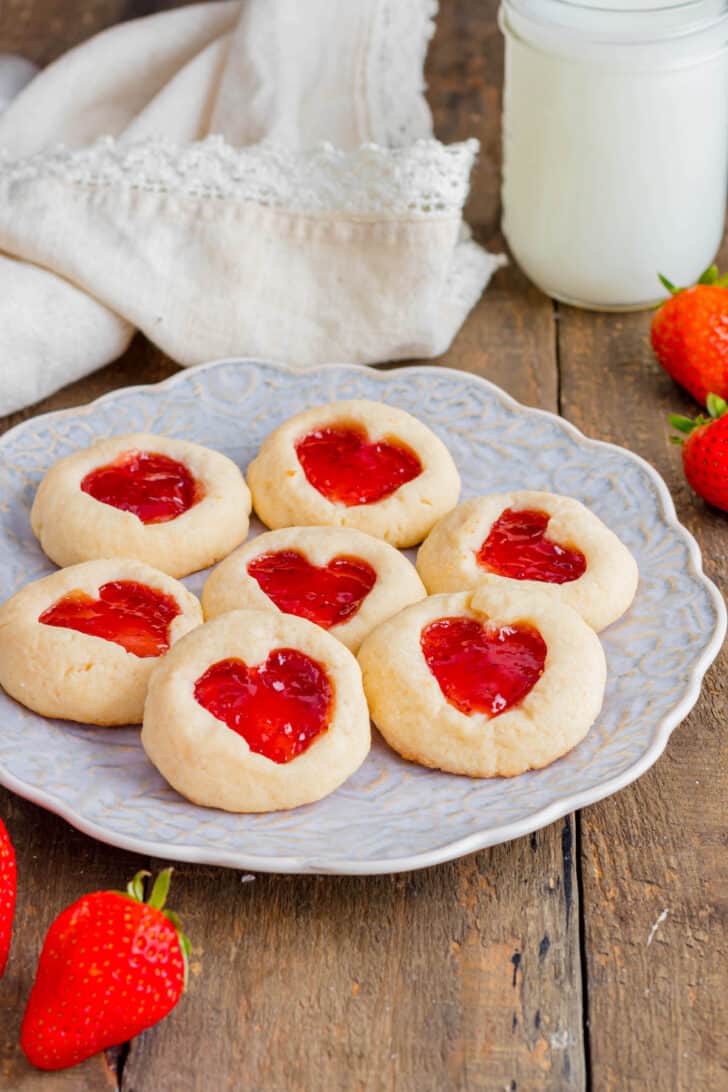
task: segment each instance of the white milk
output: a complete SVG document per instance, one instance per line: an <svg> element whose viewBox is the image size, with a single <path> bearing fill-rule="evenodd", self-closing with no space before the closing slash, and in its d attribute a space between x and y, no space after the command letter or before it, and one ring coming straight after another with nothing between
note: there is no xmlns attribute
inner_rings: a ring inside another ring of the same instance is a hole
<svg viewBox="0 0 728 1092"><path fill-rule="evenodd" d="M712 261L723 236L728 178L728 6L724 0L696 0L678 5L661 0L600 0L599 5L548 0L504 0L499 17L506 39L506 73L504 95L503 228L514 257L529 277L549 295L586 307L617 310L649 306L664 294L656 276L660 271L676 284L691 284Z"/></svg>

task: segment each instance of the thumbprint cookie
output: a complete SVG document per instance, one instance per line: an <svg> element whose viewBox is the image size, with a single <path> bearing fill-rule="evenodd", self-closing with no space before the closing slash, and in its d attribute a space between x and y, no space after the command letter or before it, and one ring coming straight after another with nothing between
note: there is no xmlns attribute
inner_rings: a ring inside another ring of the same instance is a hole
<svg viewBox="0 0 728 1092"><path fill-rule="evenodd" d="M405 607L424 598L426 591L414 567L404 555L382 540L348 528L299 527L267 532L248 542L223 561L210 575L203 590L202 600L205 617L210 619L229 611L242 608L275 610L305 618L327 630L355 652L364 638L375 626Z"/></svg>
<svg viewBox="0 0 728 1092"><path fill-rule="evenodd" d="M178 792L197 804L238 812L260 812L292 808L321 799L338 787L362 764L370 748L370 721L359 668L353 653L324 630L303 618L271 611L238 610L219 616L176 645L163 665L152 674L143 722L142 743L152 763Z"/></svg>
<svg viewBox="0 0 728 1092"><path fill-rule="evenodd" d="M631 605L638 585L638 570L635 560L620 539L589 509L571 497L545 492L524 491L479 497L461 503L435 526L418 551L417 568L430 594L473 589L485 582L492 586L494 578L506 586L537 589L576 610L593 629L599 631L620 617Z"/></svg>
<svg viewBox="0 0 728 1092"><path fill-rule="evenodd" d="M158 661L178 639L203 621L199 602L180 582L136 560L115 559L88 562L62 569L21 589L0 607L0 684L16 701L45 716L107 726L140 723L150 674Z"/></svg>
<svg viewBox="0 0 728 1092"><path fill-rule="evenodd" d="M99 558L120 557L137 558L177 578L214 564L242 542L247 536L251 506L250 494L240 470L228 457L200 445L153 434L133 434L111 437L62 458L49 469L38 487L31 513L31 526L48 558L62 566Z"/></svg>
<svg viewBox="0 0 728 1092"><path fill-rule="evenodd" d="M299 525L329 525L353 528L383 539L399 548L420 543L436 521L457 503L460 487L459 473L447 448L429 428L405 411L377 402L350 399L309 409L287 420L266 439L247 472L256 512L267 526L274 529Z"/></svg>
<svg viewBox="0 0 728 1092"><path fill-rule="evenodd" d="M574 610L534 590L491 582L471 592L436 595L410 607L377 627L365 640L358 655L373 720L389 744L404 757L426 766L475 777L512 776L548 765L583 740L602 707L606 676L605 657L598 637Z"/></svg>

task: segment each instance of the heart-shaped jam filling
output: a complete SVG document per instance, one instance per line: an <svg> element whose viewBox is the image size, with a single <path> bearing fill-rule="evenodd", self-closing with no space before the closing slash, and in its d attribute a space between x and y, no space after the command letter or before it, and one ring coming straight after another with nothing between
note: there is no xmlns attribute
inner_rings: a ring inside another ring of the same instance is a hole
<svg viewBox="0 0 728 1092"><path fill-rule="evenodd" d="M129 451L123 454L112 463L96 468L85 476L81 483L81 489L98 501L133 514L144 524L153 524L171 521L185 512L203 498L204 490L185 465L165 455L152 452Z"/></svg>
<svg viewBox="0 0 728 1092"><path fill-rule="evenodd" d="M298 551L291 550L261 554L248 564L247 571L256 580L263 591L281 611L303 617L326 629L345 622L354 616L377 580L376 572L368 563L359 558L342 556L336 557L323 567L314 566Z"/></svg>
<svg viewBox="0 0 728 1092"><path fill-rule="evenodd" d="M252 751L280 764L287 763L303 752L328 728L333 708L334 688L323 666L297 649L279 648L270 652L265 663L250 667L238 658L225 659L214 664L196 681L194 689L195 698L206 710L244 738Z"/></svg>
<svg viewBox="0 0 728 1092"><path fill-rule="evenodd" d="M156 657L166 652L170 644L168 630L171 621L181 613L179 605L173 597L148 586L132 581L113 581L100 586L97 600L82 591L72 591L55 602L39 616L38 621L47 625L71 629L119 644L129 652L141 658Z"/></svg>
<svg viewBox="0 0 728 1092"><path fill-rule="evenodd" d="M493 524L488 536L475 556L479 565L491 572L518 580L530 580L560 584L574 581L583 575L587 568L586 558L580 550L563 546L544 536L551 517L543 511L506 509Z"/></svg>
<svg viewBox="0 0 728 1092"><path fill-rule="evenodd" d="M341 425L319 429L308 434L296 444L296 452L308 482L329 501L349 507L374 503L388 497L401 486L417 477L422 471L422 465L416 453L404 444L394 439L370 442L364 429L354 425Z"/></svg>
<svg viewBox="0 0 728 1092"><path fill-rule="evenodd" d="M421 648L426 661L448 702L464 714L481 713L494 717L519 703L529 692L543 673L547 650L546 642L535 628L523 624L502 626L482 623L462 616L438 619L425 627L421 634Z"/></svg>

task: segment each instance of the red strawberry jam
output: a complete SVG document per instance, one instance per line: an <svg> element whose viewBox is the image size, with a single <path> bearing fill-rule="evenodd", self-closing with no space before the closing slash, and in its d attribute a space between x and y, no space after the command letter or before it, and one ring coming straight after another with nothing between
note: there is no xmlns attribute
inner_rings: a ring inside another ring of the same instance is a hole
<svg viewBox="0 0 728 1092"><path fill-rule="evenodd" d="M313 566L299 551L290 550L261 554L248 564L247 571L256 580L263 591L281 611L305 618L326 629L344 623L354 616L377 580L376 572L368 563L359 558L340 556L333 559L324 567Z"/></svg>
<svg viewBox="0 0 728 1092"><path fill-rule="evenodd" d="M168 628L173 619L181 613L179 605L173 597L148 586L132 581L113 581L99 587L98 599L94 599L82 591L73 591L60 598L40 615L38 621L47 625L71 629L119 644L129 652L141 658L156 657L166 652L170 645Z"/></svg>
<svg viewBox="0 0 728 1092"><path fill-rule="evenodd" d="M543 511L506 509L495 522L476 556L479 565L490 571L512 579L537 581L561 584L576 580L584 574L587 566L585 557L581 551L562 546L544 536L551 517Z"/></svg>
<svg viewBox="0 0 728 1092"><path fill-rule="evenodd" d="M81 482L81 489L98 501L133 514L144 524L164 523L175 519L201 500L205 491L184 464L165 455L151 452L130 451L123 454L112 463L95 469L88 473Z"/></svg>
<svg viewBox="0 0 728 1092"><path fill-rule="evenodd" d="M529 692L543 673L547 649L546 643L535 628L525 625L494 626L463 617L452 617L436 620L423 629L420 642L424 657L448 702L464 714L483 713L493 717L518 704Z"/></svg>
<svg viewBox="0 0 728 1092"><path fill-rule="evenodd" d="M215 663L196 681L194 691L198 703L246 740L251 750L279 764L285 764L306 750L328 728L333 709L334 689L323 666L295 648L279 648L270 652L265 663L251 668L238 658L230 658Z"/></svg>
<svg viewBox="0 0 728 1092"><path fill-rule="evenodd" d="M364 429L354 424L327 427L311 432L296 443L296 453L309 483L331 502L349 507L374 503L388 497L401 486L419 476L422 471L422 465L416 453L402 443L394 439L370 442Z"/></svg>

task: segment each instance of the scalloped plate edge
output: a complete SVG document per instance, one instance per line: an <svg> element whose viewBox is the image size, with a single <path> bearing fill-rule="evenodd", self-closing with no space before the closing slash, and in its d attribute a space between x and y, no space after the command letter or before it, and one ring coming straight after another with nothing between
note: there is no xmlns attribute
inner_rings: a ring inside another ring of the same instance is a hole
<svg viewBox="0 0 728 1092"><path fill-rule="evenodd" d="M107 844L146 856L253 871L295 874L370 875L402 872L436 865L534 832L587 805L598 802L632 783L650 768L662 754L672 733L697 702L703 677L721 649L726 633L727 619L725 603L715 583L703 573L701 551L693 535L679 522L672 497L661 475L642 457L615 444L590 438L565 419L546 410L525 406L494 384L478 375L435 365L405 366L378 371L374 367L351 364L327 364L312 368L299 368L254 358L224 358L184 369L159 383L118 388L86 404L37 415L13 427L0 438L0 451L24 430L43 421L87 414L98 405L133 393L150 394L184 383L194 376L223 366L255 364L290 375L322 372L334 367L384 380L397 372L409 375L459 374L488 391L498 401L522 414L545 417L584 446L617 451L640 466L655 487L666 523L674 529L686 544L694 575L707 591L716 613L713 635L696 662L681 700L656 726L651 743L639 759L619 775L583 791L570 793L523 820L477 832L410 857L353 861L347 858L326 863L300 857L258 857L244 853L216 852L182 844L172 845L119 835L90 822L63 801L14 776L0 762L0 783L20 796L62 817L79 831Z"/></svg>

